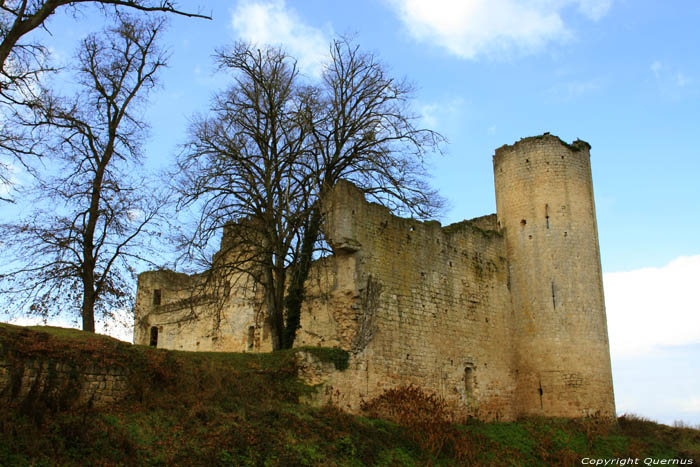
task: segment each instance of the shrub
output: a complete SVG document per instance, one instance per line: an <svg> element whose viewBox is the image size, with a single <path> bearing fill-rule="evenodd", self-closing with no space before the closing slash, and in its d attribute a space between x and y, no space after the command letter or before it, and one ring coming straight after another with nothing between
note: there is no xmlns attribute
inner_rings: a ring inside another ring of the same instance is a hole
<svg viewBox="0 0 700 467"><path fill-rule="evenodd" d="M457 426L452 423L451 411L443 398L435 394L427 394L416 386L410 385L389 389L376 398L361 404L361 410L371 417L388 419L408 428L408 433L420 447L422 451L436 458L447 456L467 465L475 465L479 453L485 449L487 440L483 436L469 431L459 430Z"/></svg>

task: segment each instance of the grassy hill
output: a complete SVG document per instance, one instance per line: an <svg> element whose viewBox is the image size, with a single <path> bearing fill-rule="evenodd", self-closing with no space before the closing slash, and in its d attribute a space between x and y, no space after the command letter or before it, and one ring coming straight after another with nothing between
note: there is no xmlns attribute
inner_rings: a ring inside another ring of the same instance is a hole
<svg viewBox="0 0 700 467"><path fill-rule="evenodd" d="M624 416L615 421L598 420L526 419L511 423L449 422L442 400L411 387L393 391L367 405L365 417L348 415L332 407L314 408L299 403L300 398L314 390L298 381L294 350L267 354L193 353L159 350L126 344L107 337L59 328L0 325L0 364L31 358L68 362L74 365L109 364L128 369L129 389L126 399L117 405L99 408L71 404L72 393L67 390L51 391L49 387L18 397L0 386L0 466L72 465L347 466L476 465L581 465L581 459L637 458L640 466L647 459L679 460L677 465L697 465L700 461L700 429L673 428L636 417ZM338 352L318 350L318 356L343 364Z"/></svg>

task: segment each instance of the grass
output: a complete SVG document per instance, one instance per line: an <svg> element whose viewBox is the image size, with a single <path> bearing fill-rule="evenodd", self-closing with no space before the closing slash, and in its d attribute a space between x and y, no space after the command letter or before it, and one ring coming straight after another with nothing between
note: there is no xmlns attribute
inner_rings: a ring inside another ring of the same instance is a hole
<svg viewBox="0 0 700 467"><path fill-rule="evenodd" d="M669 427L627 414L614 422L595 419L573 420L534 418L513 422L485 423L473 420L458 424L447 423L441 415L439 399L422 395L414 388L384 399L377 405L401 414L400 420L386 420L378 412L366 417L350 415L332 407L314 408L299 403L300 398L312 389L297 381L294 350L265 354L195 353L158 350L126 344L107 337L58 328L26 328L0 324L0 356L5 359L18 357L70 360L79 366L105 362L129 368L132 391L122 403L102 410L77 407L62 408L8 399L7 394L0 394L0 466L142 465L149 466L192 465L231 466L400 466L503 465L526 466L549 465L579 465L583 457L610 459L618 457L700 460L700 431L689 427ZM341 365L344 357L335 351L319 351L318 358ZM410 412L411 406L433 409L432 414ZM402 402L402 411L391 407L392 400Z"/></svg>

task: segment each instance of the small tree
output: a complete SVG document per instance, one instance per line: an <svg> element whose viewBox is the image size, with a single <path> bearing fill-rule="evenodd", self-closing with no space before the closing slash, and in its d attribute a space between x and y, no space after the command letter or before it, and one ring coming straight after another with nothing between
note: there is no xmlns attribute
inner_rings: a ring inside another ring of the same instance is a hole
<svg viewBox="0 0 700 467"><path fill-rule="evenodd" d="M330 59L320 85L301 82L293 59L277 48L256 49L249 44L238 43L231 52L219 52L218 59L221 67L234 73L234 85L215 100L212 116L195 120L187 146L178 163L180 200L183 205L197 205L201 212L193 236L189 238L190 252L200 250L229 219L254 219L246 223L255 233L238 237L235 248L252 253L246 257L236 256L224 264L213 264L212 277L226 267L249 272L251 277L260 277L265 293L265 307L275 349L291 347L299 324L299 314L304 295L303 286L319 241L322 216L319 200L342 178L351 179L371 197L396 211L401 209L425 217L440 207L440 199L424 182L423 158L426 152L437 148L442 139L439 134L416 126L416 118L409 110L410 87L387 76L385 69L371 54L364 54L346 39L332 43Z"/></svg>
<svg viewBox="0 0 700 467"><path fill-rule="evenodd" d="M20 222L0 225L6 249L3 254L12 266L2 277L2 291L15 311L45 316L73 308L80 310L84 330L95 332L95 311L108 315L112 309L129 306L132 270L131 261L145 258L143 237L165 201L145 185L146 181L133 175L135 166L139 164L146 125L139 117L139 104L156 84L156 74L165 64L165 54L157 47L156 38L164 24L162 19L147 21L119 15L117 26L106 30L102 35L93 34L83 40L77 57L79 93L71 98L63 98L45 91L35 105L34 118L22 122L41 144L40 148L57 176L39 176L32 187L20 193L32 203L28 214Z"/></svg>

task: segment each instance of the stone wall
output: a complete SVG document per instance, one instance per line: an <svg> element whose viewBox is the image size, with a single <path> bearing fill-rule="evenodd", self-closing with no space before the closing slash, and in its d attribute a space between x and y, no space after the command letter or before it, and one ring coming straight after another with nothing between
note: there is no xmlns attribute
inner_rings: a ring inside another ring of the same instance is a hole
<svg viewBox="0 0 700 467"><path fill-rule="evenodd" d="M261 312L261 303L253 283L243 273L227 275L226 286L219 284L213 286L206 283L203 275L188 275L165 270L145 272L139 275L135 316L134 344L151 345L165 349L199 351L256 352L271 351L271 341L264 327ZM224 301L214 294L225 293L229 296Z"/></svg>
<svg viewBox="0 0 700 467"><path fill-rule="evenodd" d="M507 269L504 238L498 232L484 229L495 225L495 218L490 216L443 227L437 222L424 222L392 216L383 206L366 202L362 193L350 183L340 182L327 202L325 233L335 253L329 303L339 304L344 296L346 300L345 306L312 306L302 317L301 342L314 343L309 335L329 335L334 329L326 323L336 323L338 345L353 353L350 369L332 378L330 392L336 395L336 403L350 410L357 410L360 401L370 399L395 386L414 384L444 397L460 415L472 415L484 418L513 418L512 401L515 382L511 342L511 307L507 284Z"/></svg>
<svg viewBox="0 0 700 467"><path fill-rule="evenodd" d="M17 358L13 359L1 358L0 363L0 399L7 403L17 402L29 399L52 401L57 404L64 404L72 406L91 406L95 407L106 406L119 402L127 396L129 387L127 374L124 368L117 366L104 366L93 364L84 369L70 362L36 358Z"/></svg>

